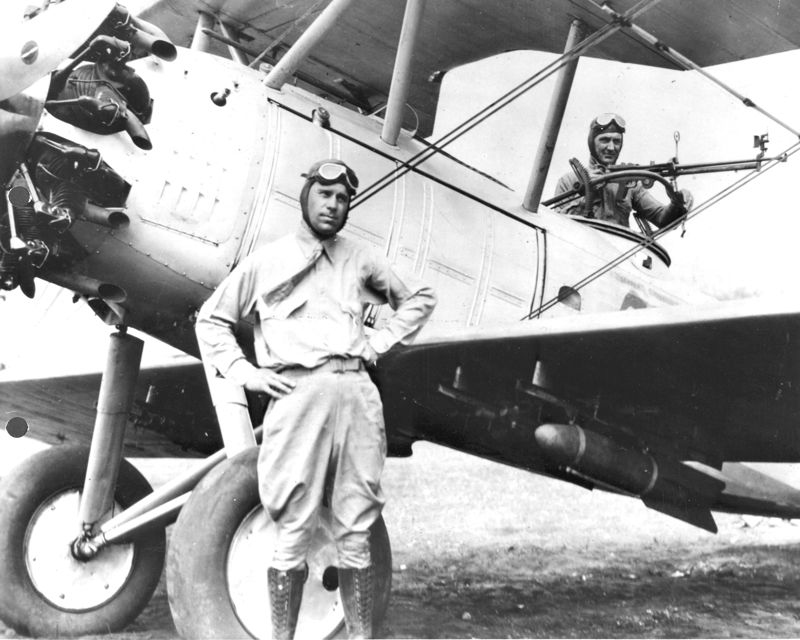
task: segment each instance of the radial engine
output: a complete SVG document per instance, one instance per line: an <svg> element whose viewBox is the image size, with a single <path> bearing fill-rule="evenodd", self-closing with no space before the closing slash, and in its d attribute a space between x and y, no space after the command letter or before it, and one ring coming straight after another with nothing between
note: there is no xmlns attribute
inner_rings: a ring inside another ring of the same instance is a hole
<svg viewBox="0 0 800 640"><path fill-rule="evenodd" d="M138 57L153 54L165 60L174 60L178 51L160 29L135 17L124 6L116 5L92 34L50 77L45 98L23 92L0 102L0 180L4 186L4 195L0 202L0 289L11 290L19 287L26 296L33 297L35 290L34 277L50 270L66 270L84 257L82 248L68 232L78 218L116 229L128 223L125 207L131 185L105 162L98 151L52 133L36 130L44 109L53 116L81 129L100 135L124 135L139 148L149 150L153 146L146 131L154 106L146 83L127 62ZM42 10L32 9L25 18L35 21Z"/></svg>

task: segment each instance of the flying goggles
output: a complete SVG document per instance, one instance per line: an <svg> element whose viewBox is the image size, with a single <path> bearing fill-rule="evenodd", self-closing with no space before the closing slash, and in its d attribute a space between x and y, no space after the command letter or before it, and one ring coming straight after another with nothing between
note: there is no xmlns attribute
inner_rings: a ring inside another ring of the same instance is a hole
<svg viewBox="0 0 800 640"><path fill-rule="evenodd" d="M619 115L612 113L604 113L597 116L593 121L591 125L592 129L598 128L599 129L604 129L608 127L612 124L614 124L624 133L626 129L626 124L624 119Z"/></svg>
<svg viewBox="0 0 800 640"><path fill-rule="evenodd" d="M355 194L359 183L358 179L354 172L350 168L345 165L333 162L324 162L314 167L307 173L300 174L308 180L314 180L326 184L331 184L337 182L344 182L350 192L351 196Z"/></svg>

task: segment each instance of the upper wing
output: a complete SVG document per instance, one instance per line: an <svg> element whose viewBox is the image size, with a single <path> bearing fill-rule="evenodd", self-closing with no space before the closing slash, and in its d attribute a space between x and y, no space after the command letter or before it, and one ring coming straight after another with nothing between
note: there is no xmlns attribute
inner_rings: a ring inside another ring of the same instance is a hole
<svg viewBox="0 0 800 640"><path fill-rule="evenodd" d="M797 462L800 456L800 306L756 300L698 308L672 307L534 321L501 327L464 330L439 338L434 336L382 359L379 373L384 397L401 407L411 402L422 417L418 432L406 434L470 447L474 452L530 468L541 468L531 429L542 421L541 411L553 413L555 421L565 421L577 411L579 423L592 422L613 438L624 438L678 460L694 460L719 468L723 461ZM532 386L537 361L541 363L536 376L537 387ZM397 430L410 428L398 418ZM543 403L542 391L554 399ZM567 417L557 411L563 407Z"/></svg>
<svg viewBox="0 0 800 640"><path fill-rule="evenodd" d="M455 67L509 50L530 49L554 52L563 51L570 23L576 16L594 30L606 23L601 11L593 0L505 0L499 3L482 0L434 0L427 3L415 58L409 103L420 117L419 134L428 135L432 129L442 74ZM711 65L788 50L800 46L800 5L780 0L665 0L638 18L637 23L702 66ZM349 95L349 101L367 109L381 105L388 94L405 2L380 0L356 0L301 68L301 75L334 95ZM265 60L270 63L291 45L328 2L320 0L161 0L143 12L141 16L163 28L176 44L187 45L194 34L199 10L217 16L235 33L241 33L241 42L251 51L260 53L270 47ZM622 33L606 40L588 55L612 60L672 68L670 62ZM614 7L622 13L635 5L637 0L615 0ZM225 55L225 46L218 43L218 52Z"/></svg>
<svg viewBox="0 0 800 640"><path fill-rule="evenodd" d="M125 455L139 457L186 456L189 449L209 453L218 449L221 444L216 418L210 399L202 366L198 361L143 368L140 373L134 398L135 404L125 437ZM29 427L27 436L51 444L68 443L89 445L95 417L101 373L88 373L75 375L0 382L0 418L3 427L12 417L25 417Z"/></svg>

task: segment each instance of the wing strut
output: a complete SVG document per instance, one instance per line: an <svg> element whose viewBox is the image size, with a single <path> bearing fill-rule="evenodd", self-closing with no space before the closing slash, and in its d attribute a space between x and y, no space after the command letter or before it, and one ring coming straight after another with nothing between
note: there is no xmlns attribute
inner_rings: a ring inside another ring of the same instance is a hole
<svg viewBox="0 0 800 640"><path fill-rule="evenodd" d="M341 15L354 0L333 0L330 4L325 8L310 26L290 48L266 77L265 82L268 87L279 90L286 81L292 76L299 66L336 23Z"/></svg>
<svg viewBox="0 0 800 640"><path fill-rule="evenodd" d="M395 63L381 138L384 142L392 146L396 145L403 120L403 114L411 81L411 68L415 46L424 10L425 0L407 0L403 23L398 45Z"/></svg>
<svg viewBox="0 0 800 640"><path fill-rule="evenodd" d="M212 31L216 20L211 14L201 11L198 15L196 27L191 43L191 49L203 52L209 52L211 45L211 39L207 32Z"/></svg>
<svg viewBox="0 0 800 640"><path fill-rule="evenodd" d="M580 56L576 56L568 61L558 72L548 112L544 126L544 132L540 140L526 192L522 204L525 209L532 212L536 212L541 198L568 99ZM585 37L586 27L582 21L576 19L571 22L564 53L568 53Z"/></svg>
<svg viewBox="0 0 800 640"><path fill-rule="evenodd" d="M247 67L248 61L246 55L242 52L243 51L232 43L237 41L237 39L227 26L222 20L218 21L220 31L225 38L232 42L228 46L229 53L232 59L241 64Z"/></svg>

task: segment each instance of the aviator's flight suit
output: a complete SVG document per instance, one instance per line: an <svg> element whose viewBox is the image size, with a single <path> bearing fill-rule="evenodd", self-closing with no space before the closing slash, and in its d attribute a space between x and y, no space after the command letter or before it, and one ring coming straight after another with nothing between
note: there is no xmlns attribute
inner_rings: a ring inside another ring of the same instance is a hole
<svg viewBox="0 0 800 640"><path fill-rule="evenodd" d="M272 567L284 571L299 567L306 559L316 512L328 490L340 567L361 569L369 564L369 528L380 514L384 502L379 482L386 454L386 446L381 399L364 366L373 351L381 355L398 342L408 343L426 322L436 302L432 289L422 285L410 290L390 266L386 258L349 239L338 236L320 242L303 221L298 232L278 240L248 256L219 287L199 312L196 328L202 356L224 376L243 385L253 370L233 336L233 326L246 315L255 315L255 349L258 366L273 368L297 383L293 391L280 399L272 399L264 420L264 441L258 463L260 497L278 528ZM396 311L383 327L366 339L362 318L367 303L387 303Z"/></svg>

